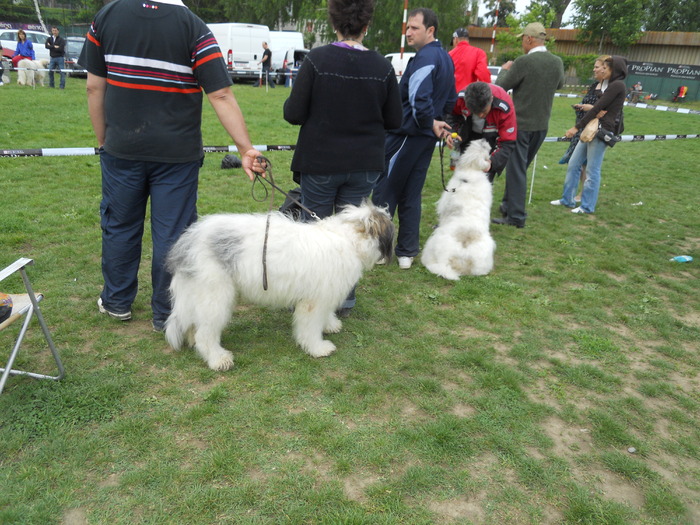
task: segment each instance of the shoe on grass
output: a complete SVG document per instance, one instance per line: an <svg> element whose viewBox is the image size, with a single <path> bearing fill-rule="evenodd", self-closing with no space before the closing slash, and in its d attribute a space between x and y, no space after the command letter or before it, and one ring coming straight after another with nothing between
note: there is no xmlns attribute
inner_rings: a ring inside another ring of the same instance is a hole
<svg viewBox="0 0 700 525"><path fill-rule="evenodd" d="M106 314L115 319L122 321L127 321L131 320L132 315L130 311L123 313L119 313L110 311L106 309L103 305L102 299L99 297L97 303L100 314Z"/></svg>
<svg viewBox="0 0 700 525"><path fill-rule="evenodd" d="M412 265L414 257L400 256L402 257L398 257L398 264L400 269L410 269Z"/></svg>
<svg viewBox="0 0 700 525"><path fill-rule="evenodd" d="M572 213L579 214L587 214L587 212L585 212L580 206L571 210Z"/></svg>

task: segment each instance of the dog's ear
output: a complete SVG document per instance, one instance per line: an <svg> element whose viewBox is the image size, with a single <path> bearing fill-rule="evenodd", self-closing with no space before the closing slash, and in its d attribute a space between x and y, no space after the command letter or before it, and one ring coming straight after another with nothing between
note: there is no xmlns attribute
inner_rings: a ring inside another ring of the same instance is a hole
<svg viewBox="0 0 700 525"><path fill-rule="evenodd" d="M368 214L366 224L366 233L371 237L377 240L382 257L388 262L390 262L393 254L393 243L395 227L386 208L381 208L374 206L370 201L363 202L363 207L367 206Z"/></svg>

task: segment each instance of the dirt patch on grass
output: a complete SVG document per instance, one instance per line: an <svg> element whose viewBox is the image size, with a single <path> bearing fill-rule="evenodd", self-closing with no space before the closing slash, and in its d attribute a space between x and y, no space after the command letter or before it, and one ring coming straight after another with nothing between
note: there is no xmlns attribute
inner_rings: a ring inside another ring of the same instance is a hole
<svg viewBox="0 0 700 525"><path fill-rule="evenodd" d="M600 469L592 473L599 479L598 484L604 497L619 503L625 504L637 509L641 509L644 505L645 501L643 491L638 487L621 477L607 470Z"/></svg>
<svg viewBox="0 0 700 525"><path fill-rule="evenodd" d="M556 416L548 418L544 423L543 427L545 434L553 441L553 453L559 457L570 457L572 453L581 454L586 454L592 452L592 440L590 430L585 428L568 424Z"/></svg>
<svg viewBox="0 0 700 525"><path fill-rule="evenodd" d="M61 522L64 525L88 525L87 515L85 510L79 508L77 509L70 509L64 512Z"/></svg>
<svg viewBox="0 0 700 525"><path fill-rule="evenodd" d="M381 481L381 477L374 475L357 475L344 478L343 481L343 490L346 497L351 500L356 502L363 503L367 502L366 492L367 488Z"/></svg>
<svg viewBox="0 0 700 525"><path fill-rule="evenodd" d="M486 498L486 492L481 492L469 498L447 500L436 502L430 502L428 506L430 510L440 517L440 522L460 522L466 519L475 524L484 523L485 515L483 508L483 503Z"/></svg>

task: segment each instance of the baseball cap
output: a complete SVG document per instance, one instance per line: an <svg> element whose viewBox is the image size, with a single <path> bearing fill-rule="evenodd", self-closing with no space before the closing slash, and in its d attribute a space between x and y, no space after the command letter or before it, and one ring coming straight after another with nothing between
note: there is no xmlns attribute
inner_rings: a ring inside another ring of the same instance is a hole
<svg viewBox="0 0 700 525"><path fill-rule="evenodd" d="M453 38L469 38L469 34L466 28L465 28L459 27L461 28L456 29L453 34Z"/></svg>
<svg viewBox="0 0 700 525"><path fill-rule="evenodd" d="M535 38L542 39L546 39L547 35L544 26L538 22L528 24L524 29L523 32L517 35L517 39L523 36L529 36Z"/></svg>

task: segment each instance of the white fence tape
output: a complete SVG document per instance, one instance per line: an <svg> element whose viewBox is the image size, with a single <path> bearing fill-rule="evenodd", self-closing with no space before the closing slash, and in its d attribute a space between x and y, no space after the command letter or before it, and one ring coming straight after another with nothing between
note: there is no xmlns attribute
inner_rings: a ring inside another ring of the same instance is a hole
<svg viewBox="0 0 700 525"><path fill-rule="evenodd" d="M632 103L627 101L623 104L628 107L633 107L647 109L651 109L659 111L665 111L686 114L700 114L700 110L695 110L687 108L671 106L654 105L645 103ZM581 98L581 94L555 93L555 97L574 98L578 99Z"/></svg>
<svg viewBox="0 0 700 525"><path fill-rule="evenodd" d="M0 157L44 157L67 156L90 156L98 154L98 149L93 147L80 147L78 148L54 148L20 149L0 149ZM675 134L671 135L622 135L621 142L660 141L682 139L695 139L700 138L700 134ZM238 151L237 147L233 145L227 146L203 146L204 153L234 153ZM295 145L254 145L253 147L259 151L291 151L295 149ZM571 140L564 137L547 137L544 142L567 142ZM436 141L436 147L440 144Z"/></svg>

